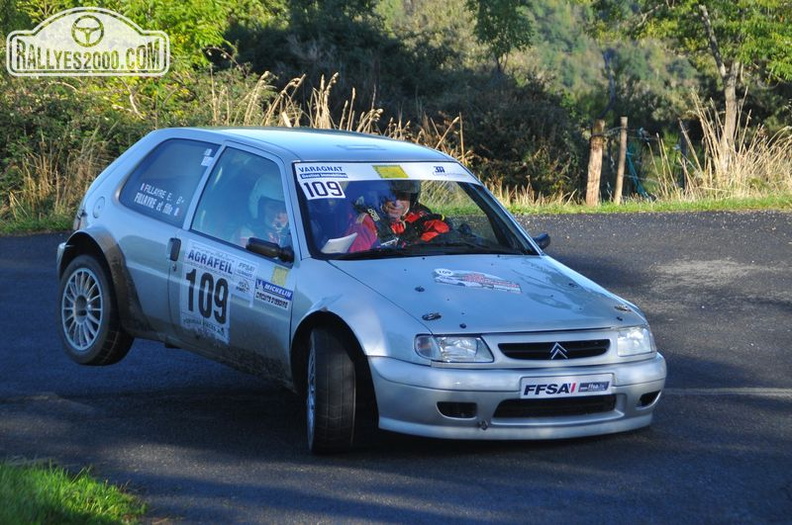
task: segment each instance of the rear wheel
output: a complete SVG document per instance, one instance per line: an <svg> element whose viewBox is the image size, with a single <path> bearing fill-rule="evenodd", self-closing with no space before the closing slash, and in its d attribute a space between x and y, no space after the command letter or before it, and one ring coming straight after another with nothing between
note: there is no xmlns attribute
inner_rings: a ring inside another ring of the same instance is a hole
<svg viewBox="0 0 792 525"><path fill-rule="evenodd" d="M312 331L306 370L306 403L308 446L310 451L315 454L322 454L348 451L353 445L355 425L356 389L355 366L343 343L343 339L335 330L319 327Z"/></svg>
<svg viewBox="0 0 792 525"><path fill-rule="evenodd" d="M121 328L112 288L103 266L93 257L86 255L80 255L69 264L62 276L59 287L60 309L59 307L60 332L67 355L78 363L85 365L108 365L120 361L129 351L133 339Z"/></svg>

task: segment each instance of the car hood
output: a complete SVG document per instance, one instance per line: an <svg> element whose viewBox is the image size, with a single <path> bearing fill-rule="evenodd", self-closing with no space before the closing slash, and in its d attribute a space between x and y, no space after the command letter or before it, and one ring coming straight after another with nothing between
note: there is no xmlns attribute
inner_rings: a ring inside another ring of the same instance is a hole
<svg viewBox="0 0 792 525"><path fill-rule="evenodd" d="M642 324L646 322L634 306L548 256L457 255L359 261L331 261L332 265L381 295L411 316L423 322L432 333L477 333L596 329Z"/></svg>

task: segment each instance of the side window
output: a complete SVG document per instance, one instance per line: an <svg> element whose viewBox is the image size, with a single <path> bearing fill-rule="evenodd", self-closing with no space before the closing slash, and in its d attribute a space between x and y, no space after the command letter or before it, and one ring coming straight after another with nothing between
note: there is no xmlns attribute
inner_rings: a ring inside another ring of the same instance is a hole
<svg viewBox="0 0 792 525"><path fill-rule="evenodd" d="M283 190L281 171L276 163L251 153L227 147L217 162L199 202L193 222L192 230L244 247L249 237L255 237L284 246L291 244L291 240Z"/></svg>
<svg viewBox="0 0 792 525"><path fill-rule="evenodd" d="M128 207L159 220L175 225L181 225L193 195L207 166L217 151L219 146L215 144L183 139L172 139L159 144L134 170L125 184L120 195L120 201Z"/></svg>

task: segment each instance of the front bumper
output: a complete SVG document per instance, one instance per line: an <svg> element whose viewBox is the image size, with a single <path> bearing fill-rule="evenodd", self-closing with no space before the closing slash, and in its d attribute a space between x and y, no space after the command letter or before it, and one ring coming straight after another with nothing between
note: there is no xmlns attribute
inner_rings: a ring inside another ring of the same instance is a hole
<svg viewBox="0 0 792 525"><path fill-rule="evenodd" d="M485 440L536 440L570 438L622 432L648 426L665 383L666 363L661 354L649 360L613 365L544 369L456 369L423 366L385 357L370 357L369 361L376 394L381 429L407 434L439 438ZM560 401L534 403L519 400L521 379L527 377L555 378L603 374L613 374L613 388L608 396L567 398Z"/></svg>

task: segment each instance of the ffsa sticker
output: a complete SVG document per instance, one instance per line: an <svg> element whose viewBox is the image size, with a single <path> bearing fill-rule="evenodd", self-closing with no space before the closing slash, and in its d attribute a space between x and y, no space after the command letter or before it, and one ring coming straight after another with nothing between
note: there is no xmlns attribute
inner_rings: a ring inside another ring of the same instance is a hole
<svg viewBox="0 0 792 525"><path fill-rule="evenodd" d="M601 375L534 378L521 378L521 398L551 398L576 397L611 394L613 377L610 373Z"/></svg>
<svg viewBox="0 0 792 525"><path fill-rule="evenodd" d="M192 242L187 250L184 261L180 299L180 310L182 326L189 331L205 337L228 343L231 312L231 295L235 294L252 300L255 268L244 261L232 255L199 243Z"/></svg>

